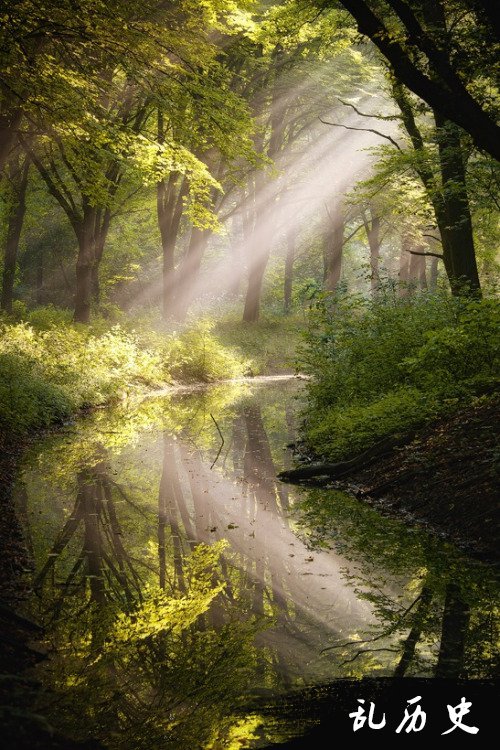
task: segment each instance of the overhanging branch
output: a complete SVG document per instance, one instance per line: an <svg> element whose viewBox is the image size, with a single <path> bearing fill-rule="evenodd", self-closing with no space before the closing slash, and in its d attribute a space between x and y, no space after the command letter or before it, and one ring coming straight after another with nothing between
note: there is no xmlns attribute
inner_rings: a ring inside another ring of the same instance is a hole
<svg viewBox="0 0 500 750"><path fill-rule="evenodd" d="M392 137L377 130L369 128L364 128L349 126L343 124L326 121L319 117L319 120L324 124L336 127L340 127L349 130L357 131L368 132L372 133L389 141L400 151L403 151L399 145Z"/></svg>

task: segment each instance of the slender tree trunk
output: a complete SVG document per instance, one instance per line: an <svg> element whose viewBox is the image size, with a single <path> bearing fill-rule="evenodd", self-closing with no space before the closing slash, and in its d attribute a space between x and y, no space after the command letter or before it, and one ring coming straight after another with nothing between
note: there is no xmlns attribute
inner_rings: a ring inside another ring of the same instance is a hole
<svg viewBox="0 0 500 750"><path fill-rule="evenodd" d="M234 242L232 245L232 273L230 281L228 285L227 291L228 297L237 298L240 294L242 286L243 277L244 259L240 242ZM245 234L245 219L242 213L241 218L241 235L244 240ZM236 235L237 231L235 218L233 221L233 234Z"/></svg>
<svg viewBox="0 0 500 750"><path fill-rule="evenodd" d="M411 289L414 291L420 286L420 281L422 261L425 260L423 256L413 253L409 253L410 257L409 259L408 274L408 281L411 286ZM416 247L416 252L421 252L424 250L420 247Z"/></svg>
<svg viewBox="0 0 500 750"><path fill-rule="evenodd" d="M29 159L26 155L21 166L19 158L9 164L9 170L12 187L10 200L4 259L3 279L2 280L1 309L10 314L12 313L13 293L19 244L26 208L26 191L28 182L29 164Z"/></svg>
<svg viewBox="0 0 500 750"><path fill-rule="evenodd" d="M260 311L260 304L264 275L270 256L270 246L263 249L254 246L252 249L254 258L250 258L248 281L248 285L243 314L243 322L258 322ZM273 78L270 118L270 137L267 155L272 161L276 158L283 144L285 131L285 117L280 101L280 93L277 85L281 63L284 51L281 45L277 45L272 56L273 60L272 67L270 74ZM264 178L261 171L255 177L253 188L253 219L252 223L254 227L259 218L256 214L255 207L255 198L259 196L264 186ZM263 137L261 133L256 144L258 152L262 151L263 143Z"/></svg>
<svg viewBox="0 0 500 750"><path fill-rule="evenodd" d="M99 272L102 259L111 221L111 210L109 207L104 209L99 209L96 214L95 235L95 258L92 270L92 296L95 303L99 304L101 300L101 296Z"/></svg>
<svg viewBox="0 0 500 750"><path fill-rule="evenodd" d="M288 231L286 239L285 271L284 276L284 311L286 315L291 311L292 301L293 278L295 255L296 250L295 241L295 234Z"/></svg>
<svg viewBox="0 0 500 750"><path fill-rule="evenodd" d="M249 272L248 285L243 314L243 321L250 323L257 322L259 318L261 297L264 275L270 255L270 250L263 251L257 260L250 265Z"/></svg>
<svg viewBox="0 0 500 750"><path fill-rule="evenodd" d="M179 186L177 174L171 174L167 182L163 180L157 184L157 213L162 245L162 256L163 260L162 275L163 280L162 299L163 317L168 320L175 314L175 288L176 284L175 263L175 250L183 208L183 198L187 192L187 183L183 178Z"/></svg>
<svg viewBox="0 0 500 750"><path fill-rule="evenodd" d="M436 291L437 287L438 269L438 258L432 256L430 264L429 286L429 290L432 292Z"/></svg>
<svg viewBox="0 0 500 750"><path fill-rule="evenodd" d="M324 239L324 286L327 291L334 291L336 288L341 276L341 269L345 221L342 208L338 202L334 202L328 211L328 223L325 230Z"/></svg>
<svg viewBox="0 0 500 750"><path fill-rule="evenodd" d="M4 113L0 113L0 172L2 171L9 160L15 147L17 138L17 132L22 120L23 114L20 107L14 107ZM4 89L1 94L8 100L9 95Z"/></svg>
<svg viewBox="0 0 500 750"><path fill-rule="evenodd" d="M96 211L95 207L91 206L86 198L84 199L83 214L83 220L79 228L78 237L78 254L76 266L76 285L74 319L75 322L84 323L88 323L90 320L92 289L92 277L95 260L95 231Z"/></svg>
<svg viewBox="0 0 500 750"><path fill-rule="evenodd" d="M399 296L402 297L407 296L408 292L409 268L411 254L407 251L410 245L408 237L402 237L401 250L398 275L399 287Z"/></svg>
<svg viewBox="0 0 500 750"><path fill-rule="evenodd" d="M426 257L422 255L421 259L418 278L418 282L421 290L427 290L428 288L427 274L426 263Z"/></svg>
<svg viewBox="0 0 500 750"><path fill-rule="evenodd" d="M379 267L380 255L380 218L371 210L371 222L370 224L363 213L363 222L364 224L370 251L370 284L372 296L376 295L380 285L380 271Z"/></svg>

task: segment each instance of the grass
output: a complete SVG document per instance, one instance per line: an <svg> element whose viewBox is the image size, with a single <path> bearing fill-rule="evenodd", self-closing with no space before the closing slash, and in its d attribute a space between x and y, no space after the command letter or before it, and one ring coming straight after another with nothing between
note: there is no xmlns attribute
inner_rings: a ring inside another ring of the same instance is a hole
<svg viewBox="0 0 500 750"><path fill-rule="evenodd" d="M297 348L301 339L301 332L305 324L303 318L296 315L290 316L265 316L257 323L244 323L234 314L223 318L215 324L213 332L224 348L228 348L236 352L240 362L246 367L247 374L253 375L289 373L294 371Z"/></svg>

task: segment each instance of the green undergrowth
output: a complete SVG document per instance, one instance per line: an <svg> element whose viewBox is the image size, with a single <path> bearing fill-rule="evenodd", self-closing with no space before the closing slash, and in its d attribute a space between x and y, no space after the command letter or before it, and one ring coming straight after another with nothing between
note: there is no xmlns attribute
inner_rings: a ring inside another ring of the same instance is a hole
<svg viewBox="0 0 500 750"><path fill-rule="evenodd" d="M91 326L74 325L68 320L65 312L52 308L40 308L16 323L3 319L0 323L0 431L17 437L66 419L83 409L111 403L134 393L175 383L213 382L243 375L250 367L242 354L221 341L213 331L213 324L207 321L196 322L179 332L157 332L143 322L135 326L131 320L112 325L104 320L98 320Z"/></svg>
<svg viewBox="0 0 500 750"><path fill-rule="evenodd" d="M267 316L255 323L242 323L241 318L241 313L226 316L215 325L214 333L224 346L239 352L239 358L242 365L246 362L247 374L255 375L288 373L293 372L295 363L297 346L300 342L300 335L305 326L305 322L302 316L293 315L289 316Z"/></svg>
<svg viewBox="0 0 500 750"><path fill-rule="evenodd" d="M455 412L478 398L486 398L498 387L499 333L500 316L498 303L495 299L475 300L449 297L443 293L429 294L401 298L387 289L376 300L367 300L357 296L323 296L311 311L307 334L299 354L301 369L311 376L308 386L308 402L304 422L304 437L311 450L336 462L360 453L389 436L402 436L439 418Z"/></svg>

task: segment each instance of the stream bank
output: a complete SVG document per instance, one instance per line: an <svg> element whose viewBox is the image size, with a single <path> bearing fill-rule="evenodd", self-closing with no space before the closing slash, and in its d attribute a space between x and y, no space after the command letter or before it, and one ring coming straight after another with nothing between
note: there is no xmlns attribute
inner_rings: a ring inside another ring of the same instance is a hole
<svg viewBox="0 0 500 750"><path fill-rule="evenodd" d="M311 483L347 490L363 501L371 504L381 512L402 518L407 524L418 524L451 540L474 555L497 564L499 560L500 514L497 501L498 475L498 447L500 416L500 399L497 395L480 399L474 404L413 433L406 439L380 444L380 449L372 454L368 452L357 459L338 464L321 463L299 452L300 467L284 473L284 481L309 481L301 473L309 472Z"/></svg>

